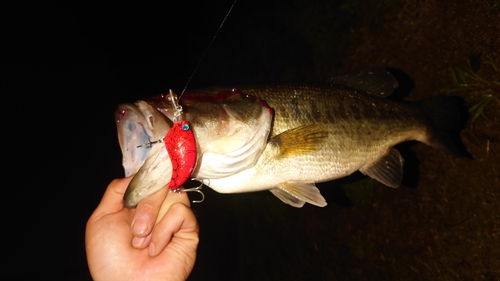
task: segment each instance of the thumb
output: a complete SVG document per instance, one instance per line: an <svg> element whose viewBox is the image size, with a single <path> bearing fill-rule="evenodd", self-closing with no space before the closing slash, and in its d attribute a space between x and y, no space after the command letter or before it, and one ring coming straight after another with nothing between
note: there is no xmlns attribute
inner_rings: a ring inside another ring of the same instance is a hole
<svg viewBox="0 0 500 281"><path fill-rule="evenodd" d="M127 178L113 180L108 186L98 206L95 210L90 219L97 219L105 215L118 212L124 208L123 197L126 190L132 178L131 176Z"/></svg>

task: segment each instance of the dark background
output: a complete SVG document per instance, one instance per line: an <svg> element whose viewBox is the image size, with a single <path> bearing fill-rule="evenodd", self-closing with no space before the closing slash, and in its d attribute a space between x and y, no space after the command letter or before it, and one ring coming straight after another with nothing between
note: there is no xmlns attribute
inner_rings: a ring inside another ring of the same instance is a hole
<svg viewBox="0 0 500 281"><path fill-rule="evenodd" d="M121 158L112 114L119 103L129 102L173 89L180 92L201 59L233 1L194 3L184 1L170 4L142 4L70 3L40 2L3 8L2 46L6 47L2 56L2 91L5 134L4 167L5 189L6 247L2 273L10 279L24 280L46 278L53 280L71 280L88 277L84 248L84 232L86 220L97 205L107 185L113 178L122 177ZM273 68L284 67L287 59L294 56L280 54L287 47L278 45L288 39L289 33L273 15L279 12L273 5L286 7L285 3L268 4L243 1L235 7L191 82L190 88L211 84L255 81L250 73L258 73L260 81L278 80L281 71L274 73ZM269 62L274 54L259 58L258 44L266 44L266 40L273 41L271 50L283 58Z"/></svg>
<svg viewBox="0 0 500 281"><path fill-rule="evenodd" d="M59 4L41 1L2 9L2 44L5 48L2 55L2 88L4 132L3 175L6 193L4 197L5 239L1 276L7 276L6 280L89 280L84 249L84 232L86 220L97 205L107 185L113 178L122 177L121 156L117 140L113 113L118 104L157 94L172 88L179 90L183 87L231 3L202 6L191 4L166 4L158 6L117 5L96 3Z"/></svg>
<svg viewBox="0 0 500 281"><path fill-rule="evenodd" d="M3 109L3 208L4 216L1 276L6 280L89 280L84 249L85 223L111 180L123 176L113 113L118 104L172 90L181 91L193 72L233 1L202 2L191 3L115 5L89 2L65 4L46 2L30 3L2 8L1 92ZM409 185L393 191L358 175L333 185L323 185L319 188L329 204L325 209L307 205L299 210L283 204L268 192L224 196L205 188L206 201L193 207L202 228L198 259L190 280L311 280L499 280L500 219L498 170L498 111L490 110L488 119L480 118L475 124L475 132L465 128L460 137L475 160L455 159L422 145L403 147L408 172L405 181ZM338 74L370 66L390 67L406 72L415 88L408 99L415 100L438 94L443 87L450 86L450 67L482 54L499 52L499 1L429 1L238 1L190 83L189 88L220 84L280 81L317 82ZM469 93L458 93L470 103Z"/></svg>

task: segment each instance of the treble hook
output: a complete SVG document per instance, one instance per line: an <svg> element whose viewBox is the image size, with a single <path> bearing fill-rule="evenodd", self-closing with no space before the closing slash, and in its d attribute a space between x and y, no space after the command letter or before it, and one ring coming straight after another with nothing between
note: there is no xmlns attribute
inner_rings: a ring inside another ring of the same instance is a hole
<svg viewBox="0 0 500 281"><path fill-rule="evenodd" d="M186 189L182 188L178 188L174 190L170 190L170 192L176 192L174 193L185 192L196 192L200 194L201 196L201 200L193 200L192 203L201 203L204 201L205 197L204 193L201 191L203 184L202 182L199 186L191 188Z"/></svg>

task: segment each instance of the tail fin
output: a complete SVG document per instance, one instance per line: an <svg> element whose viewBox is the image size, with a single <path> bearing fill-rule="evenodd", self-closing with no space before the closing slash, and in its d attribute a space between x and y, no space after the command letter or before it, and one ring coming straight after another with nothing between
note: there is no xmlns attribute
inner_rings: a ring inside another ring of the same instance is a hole
<svg viewBox="0 0 500 281"><path fill-rule="evenodd" d="M449 152L451 154L457 157L469 156L465 149L458 149L457 144L461 144L458 133L461 124L459 124L467 110L462 101L458 97L444 96L437 96L423 100L418 103L433 125L430 139L429 139L427 144L437 149Z"/></svg>

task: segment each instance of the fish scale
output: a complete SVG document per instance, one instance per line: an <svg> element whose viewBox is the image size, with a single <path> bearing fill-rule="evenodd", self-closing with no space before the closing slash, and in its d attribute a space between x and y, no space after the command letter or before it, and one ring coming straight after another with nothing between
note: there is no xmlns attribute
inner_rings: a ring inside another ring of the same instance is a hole
<svg viewBox="0 0 500 281"><path fill-rule="evenodd" d="M216 87L193 92L186 92L180 102L186 114L186 118L192 125L200 155L193 176L221 194L269 190L284 202L295 207L301 207L306 203L325 207L326 203L314 183L333 180L346 176L358 170L388 186L397 187L401 184L403 159L393 146L404 141L415 140L457 155L447 133L455 124L450 121L458 118L439 118L447 114L436 114L436 109L457 107L456 101L448 97L441 97L418 103L399 102L384 98L390 95L397 84L387 72L368 71L354 76L344 76L339 80L332 80L333 85L285 84L254 85L231 87ZM128 206L132 206L147 195L163 187L154 183L154 179L146 179L147 185L133 180L128 189L132 190L129 196L124 199ZM159 113L153 120L169 117L168 107L153 101ZM147 178L144 171L153 167L139 167L124 161L124 165L128 171L137 170L142 178ZM164 177L170 177L172 172L167 165L162 165ZM370 83L360 83L359 79L364 79L370 74ZM151 127L147 130L129 130L137 133L152 131ZM168 155L162 154L162 161L169 161ZM371 85L381 80L382 85ZM354 89L353 86L361 85L361 89ZM128 138L134 140L143 138Z"/></svg>

